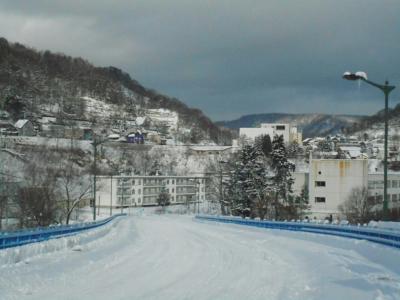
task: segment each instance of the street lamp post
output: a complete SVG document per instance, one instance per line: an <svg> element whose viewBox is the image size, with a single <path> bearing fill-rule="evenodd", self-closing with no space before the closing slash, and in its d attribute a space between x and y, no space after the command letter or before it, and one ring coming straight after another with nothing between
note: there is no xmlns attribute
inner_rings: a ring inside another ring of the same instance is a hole
<svg viewBox="0 0 400 300"><path fill-rule="evenodd" d="M396 86L391 86L387 80L384 85L373 82L367 79L366 73L362 72L351 73L346 71L343 75L344 79L353 81L357 80L361 80L379 89L384 93L385 97L385 110L384 119L385 123L384 138L384 182L383 217L386 221L388 217L388 204L387 185L388 183L387 178L388 168L387 164L388 156L388 104L389 96L390 92L394 90Z"/></svg>

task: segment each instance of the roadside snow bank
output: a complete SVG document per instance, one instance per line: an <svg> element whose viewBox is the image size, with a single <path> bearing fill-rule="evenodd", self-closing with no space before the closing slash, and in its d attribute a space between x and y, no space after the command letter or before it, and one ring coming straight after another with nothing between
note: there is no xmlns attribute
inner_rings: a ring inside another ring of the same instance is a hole
<svg viewBox="0 0 400 300"><path fill-rule="evenodd" d="M378 221L370 221L368 225L370 227L384 229L391 230L395 230L400 231L400 222L379 221Z"/></svg>
<svg viewBox="0 0 400 300"><path fill-rule="evenodd" d="M40 256L59 251L65 250L82 251L82 249L88 246L95 241L104 237L109 234L116 234L116 227L120 220L118 217L114 222L110 222L103 226L81 232L75 233L70 235L66 235L41 242L33 243L17 247L0 250L0 268L6 265L24 262L29 262L29 259L35 257Z"/></svg>

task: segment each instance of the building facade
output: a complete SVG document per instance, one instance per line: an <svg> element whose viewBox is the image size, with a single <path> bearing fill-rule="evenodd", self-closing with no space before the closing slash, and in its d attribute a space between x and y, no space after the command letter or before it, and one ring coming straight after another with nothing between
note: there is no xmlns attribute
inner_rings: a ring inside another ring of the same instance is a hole
<svg viewBox="0 0 400 300"><path fill-rule="evenodd" d="M97 176L98 190L96 193L96 203L101 207L111 207L148 206L153 206L157 205L157 198L164 189L170 196L170 204L186 204L205 200L205 194L206 178L193 176Z"/></svg>
<svg viewBox="0 0 400 300"><path fill-rule="evenodd" d="M269 135L272 140L274 136L277 135L279 136L282 135L285 143L297 142L300 146L302 143L302 132L298 131L297 127L290 124L282 123L283 124L273 123L262 123L259 128L240 128L239 133L240 136L248 139L254 141L258 136L265 135Z"/></svg>
<svg viewBox="0 0 400 300"><path fill-rule="evenodd" d="M368 169L368 159L313 159L310 161L309 180L309 193L310 215L319 219L322 219L330 216L337 217L341 217L338 206L346 201L351 191L355 188L367 188L369 197L372 197L378 204L383 204L383 195L384 177L382 172L377 172L371 173ZM400 209L400 173L388 172L388 209ZM296 178L302 175L299 173L295 179L304 182L303 178Z"/></svg>
<svg viewBox="0 0 400 300"><path fill-rule="evenodd" d="M339 217L339 213L338 206L346 200L353 188L358 188L366 187L368 183L368 159L313 159L310 161L309 180L309 203L312 217L323 218L331 216L335 217Z"/></svg>
<svg viewBox="0 0 400 300"><path fill-rule="evenodd" d="M395 173L389 172L388 175L388 209L400 209L400 173ZM384 176L382 172L378 173L370 173L368 176L368 192L369 196L374 198L377 203L383 203L384 180Z"/></svg>

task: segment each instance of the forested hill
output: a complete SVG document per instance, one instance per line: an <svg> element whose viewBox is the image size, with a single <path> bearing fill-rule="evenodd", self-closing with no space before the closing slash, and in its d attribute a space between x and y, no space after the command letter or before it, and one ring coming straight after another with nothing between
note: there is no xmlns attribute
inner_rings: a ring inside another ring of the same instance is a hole
<svg viewBox="0 0 400 300"><path fill-rule="evenodd" d="M217 122L218 125L233 129L237 129L243 127L256 127L263 123L288 123L297 125L299 129L303 131L303 137L308 137L330 135L342 132L343 129L353 126L353 124L358 123L364 116L344 115L333 115L313 113L314 114L297 114L275 113L267 113L265 114L260 114L246 115L234 120Z"/></svg>
<svg viewBox="0 0 400 300"><path fill-rule="evenodd" d="M361 119L358 123L354 124L348 128L347 127L346 133L351 134L364 131L375 129L384 128L384 122L385 118L384 114L384 110L382 110L373 115L365 117ZM398 104L393 108L389 108L388 115L389 123L391 127L400 128L400 104Z"/></svg>
<svg viewBox="0 0 400 300"><path fill-rule="evenodd" d="M139 116L142 109L163 108L178 113L180 125L189 129L195 129L206 138L210 138L216 142L223 143L230 139L231 131L218 128L200 109L190 108L177 99L166 96L143 86L123 71L114 67L95 67L85 59L67 56L68 55L46 51L38 51L18 43L11 43L0 37L0 109L8 110L15 119L26 113L35 115L50 107L62 107L64 111L70 111L78 115L80 110L73 107L79 107L82 101L82 97L89 97L107 103L116 105L124 111L129 113L133 117Z"/></svg>

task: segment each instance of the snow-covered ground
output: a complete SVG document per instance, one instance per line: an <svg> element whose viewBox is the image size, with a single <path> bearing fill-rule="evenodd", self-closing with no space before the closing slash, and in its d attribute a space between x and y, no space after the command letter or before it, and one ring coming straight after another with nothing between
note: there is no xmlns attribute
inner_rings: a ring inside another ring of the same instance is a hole
<svg viewBox="0 0 400 300"><path fill-rule="evenodd" d="M191 217L175 215L152 215L143 210L137 210L142 213L123 218L96 239L83 239L71 248L65 243L64 249L46 254L41 254L19 262L3 264L0 268L0 299L325 299L400 299L400 250L362 241L306 233L269 230L231 225L194 221Z"/></svg>

